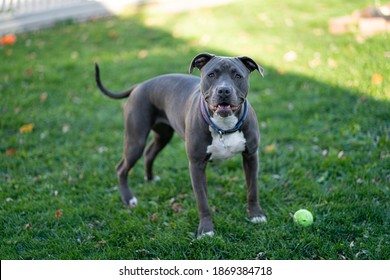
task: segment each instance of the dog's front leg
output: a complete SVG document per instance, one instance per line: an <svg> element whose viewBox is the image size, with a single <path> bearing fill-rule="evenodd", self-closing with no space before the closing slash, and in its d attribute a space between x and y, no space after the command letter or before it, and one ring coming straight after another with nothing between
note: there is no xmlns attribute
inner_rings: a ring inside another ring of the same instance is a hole
<svg viewBox="0 0 390 280"><path fill-rule="evenodd" d="M200 162L190 161L189 166L192 184L198 208L199 217L198 238L206 235L213 236L214 232L214 226L212 221L210 208L208 204L207 193L206 168L207 162L205 161Z"/></svg>
<svg viewBox="0 0 390 280"><path fill-rule="evenodd" d="M247 209L250 220L254 223L266 222L266 217L264 213L259 204L258 197L258 153L256 152L252 154L245 152L243 154L243 166L245 174L246 181L247 187Z"/></svg>

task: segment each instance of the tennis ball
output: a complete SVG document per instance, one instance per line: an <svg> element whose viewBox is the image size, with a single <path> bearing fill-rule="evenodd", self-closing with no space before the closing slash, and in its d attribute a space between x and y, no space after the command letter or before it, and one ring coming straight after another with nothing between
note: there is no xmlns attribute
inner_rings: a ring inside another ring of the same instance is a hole
<svg viewBox="0 0 390 280"><path fill-rule="evenodd" d="M313 221L313 216L311 212L305 209L301 209L297 211L296 211L293 217L295 223L304 227L307 227L312 225Z"/></svg>

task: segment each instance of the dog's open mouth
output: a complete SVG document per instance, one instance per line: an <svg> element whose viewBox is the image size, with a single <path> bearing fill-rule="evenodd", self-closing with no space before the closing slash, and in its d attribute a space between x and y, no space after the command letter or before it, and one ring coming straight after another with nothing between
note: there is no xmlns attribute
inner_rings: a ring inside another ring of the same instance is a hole
<svg viewBox="0 0 390 280"><path fill-rule="evenodd" d="M225 103L221 103L217 105L212 105L210 104L209 106L212 111L221 116L224 117L228 116L234 113L239 107L240 106L235 106L231 104Z"/></svg>

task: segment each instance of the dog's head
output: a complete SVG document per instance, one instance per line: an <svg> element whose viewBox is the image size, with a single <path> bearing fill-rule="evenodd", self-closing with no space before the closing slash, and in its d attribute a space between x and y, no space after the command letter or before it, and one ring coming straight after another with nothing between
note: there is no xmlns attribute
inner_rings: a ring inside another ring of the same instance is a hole
<svg viewBox="0 0 390 280"><path fill-rule="evenodd" d="M192 61L190 67L189 72L192 73L194 68L198 68L201 72L201 91L210 111L214 114L224 117L230 116L240 109L246 98L249 90L249 74L256 70L263 76L263 69L252 59L246 56L236 57L224 57L212 55L213 54L204 53L196 56Z"/></svg>

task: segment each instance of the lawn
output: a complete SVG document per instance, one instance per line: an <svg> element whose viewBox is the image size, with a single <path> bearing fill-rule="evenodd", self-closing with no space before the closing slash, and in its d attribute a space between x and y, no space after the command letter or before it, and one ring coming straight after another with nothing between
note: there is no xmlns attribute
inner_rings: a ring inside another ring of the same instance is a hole
<svg viewBox="0 0 390 280"><path fill-rule="evenodd" d="M372 1L309 1L251 1L234 1L224 6L204 8L172 14L155 13L142 7L128 11L126 15L83 23L60 22L53 28L32 33L18 34L15 45L0 47L0 259L364 259L390 259L390 209L389 205L390 165L390 101L389 34L380 34L365 39L358 34L329 35L328 20L333 17L346 15L370 5ZM240 156L222 163L213 163L208 165L209 201L212 208L216 234L213 238L196 239L197 209L191 186L183 141L177 135L155 162L155 172L162 180L145 183L142 159L131 172L130 181L139 202L138 208L130 209L121 205L114 167L121 158L123 139L123 101L110 100L98 92L94 82L93 63L99 62L102 78L108 88L119 91L156 75L173 72L186 73L192 57L204 51L227 56L248 55L265 68L265 79L253 73L249 98L257 113L261 132L259 187L260 202L268 217L268 223L259 225L251 224L246 217L246 194ZM310 209L314 216L314 225L308 228L301 228L293 223L292 214L300 208Z"/></svg>

